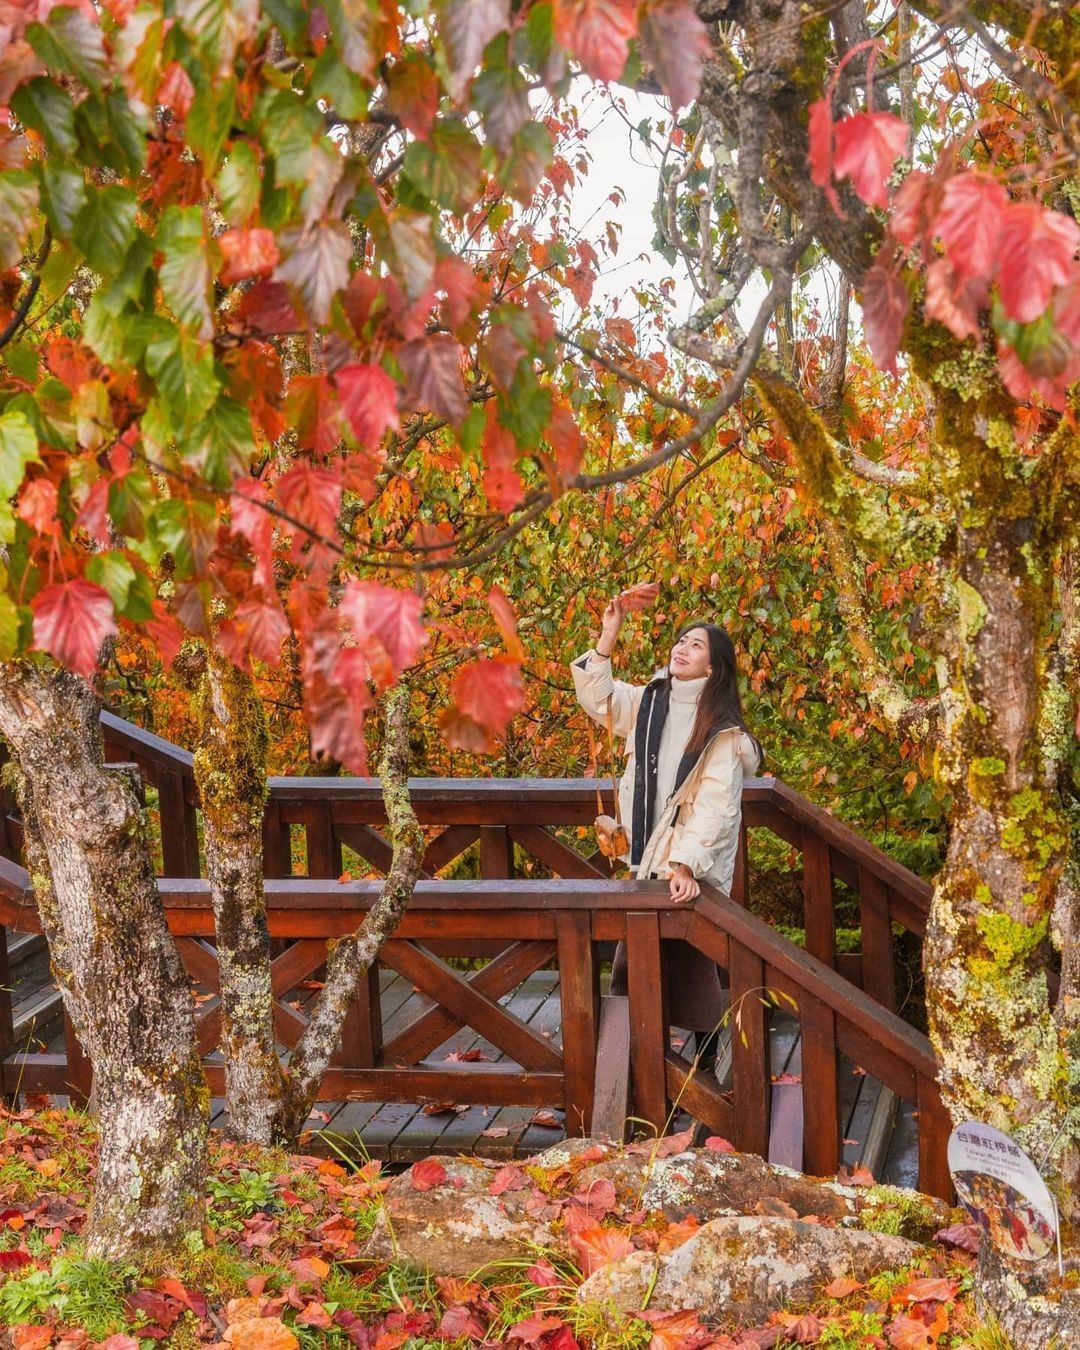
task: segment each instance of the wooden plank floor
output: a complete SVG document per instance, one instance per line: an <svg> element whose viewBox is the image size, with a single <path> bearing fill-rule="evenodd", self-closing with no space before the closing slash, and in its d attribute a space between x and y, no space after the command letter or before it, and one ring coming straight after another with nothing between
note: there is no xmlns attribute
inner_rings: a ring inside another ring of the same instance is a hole
<svg viewBox="0 0 1080 1350"><path fill-rule="evenodd" d="M545 1110L537 1122L534 1107L477 1107L432 1111L411 1103L319 1102L310 1120L303 1147L309 1152L360 1159L370 1157L404 1164L435 1153L465 1153L494 1158L526 1157L564 1138L562 1111ZM795 1165L801 1152L801 1050L798 1022L780 1012L770 1019L773 1136L770 1159ZM850 1167L860 1162L882 1085L842 1059L839 1074L844 1140L843 1159ZM561 1049L561 1018L557 972L539 970L499 1002L533 1029ZM879 1180L913 1187L917 1180L917 1125L910 1104L900 1103L893 1120ZM433 1004L393 970L379 969L385 1040L389 1039ZM477 1056L494 1063L505 1057L492 1045L466 1026L449 1038L423 1062L438 1069L450 1054ZM51 986L47 978L16 985L14 996L21 1001L42 997ZM731 1072L723 1035L718 1050L719 1085L726 1090L725 1067ZM317 990L300 988L286 997L301 1009L316 997ZM211 1124L224 1126L224 1101L213 1100ZM63 1050L62 1031L49 1037L48 1049ZM687 1035L675 1030L672 1044L680 1050ZM683 1128L689 1120L679 1117L674 1128Z"/></svg>

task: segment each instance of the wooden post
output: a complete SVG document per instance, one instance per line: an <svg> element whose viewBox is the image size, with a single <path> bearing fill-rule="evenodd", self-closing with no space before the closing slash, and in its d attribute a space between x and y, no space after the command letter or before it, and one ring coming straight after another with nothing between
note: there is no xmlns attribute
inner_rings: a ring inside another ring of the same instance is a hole
<svg viewBox="0 0 1080 1350"><path fill-rule="evenodd" d="M591 938L590 917L588 911L575 910L561 912L557 918L563 1062L567 1135L588 1135L592 1126L596 1064L599 985L597 960Z"/></svg>
<svg viewBox="0 0 1080 1350"><path fill-rule="evenodd" d="M666 1086L666 1052L668 1033L660 939L659 917L656 912L626 914L627 972L630 1019L631 1068L635 1116L659 1135L665 1130L668 1113Z"/></svg>
<svg viewBox="0 0 1080 1350"><path fill-rule="evenodd" d="M291 875L290 827L282 821L280 802L273 798L268 798L265 804L262 829L263 843L264 876L268 878L284 878Z"/></svg>
<svg viewBox="0 0 1080 1350"><path fill-rule="evenodd" d="M89 1101L92 1088L92 1066L76 1034L68 1013L65 1008L64 1021L65 1043L67 1066L67 1080L70 1099L73 1106L84 1107Z"/></svg>
<svg viewBox="0 0 1080 1350"><path fill-rule="evenodd" d="M836 960L835 943L835 920L829 842L805 828L802 833L804 920L806 933L806 950L831 969L835 969Z"/></svg>
<svg viewBox="0 0 1080 1350"><path fill-rule="evenodd" d="M162 844L163 874L168 877L199 877L199 858L197 824L195 808L186 798L184 777L178 772L160 765L157 773L159 812Z"/></svg>
<svg viewBox="0 0 1080 1350"><path fill-rule="evenodd" d="M954 1189L947 1161L947 1147L952 1128L952 1122L942 1102L937 1082L920 1074L917 1089L919 1168L918 1185L920 1191L940 1197L950 1203L954 1202Z"/></svg>
<svg viewBox="0 0 1080 1350"><path fill-rule="evenodd" d="M837 1172L841 1161L840 1126L835 1013L804 990L800 994L799 1000L802 1035L802 1080L804 1123L804 1171L814 1176L831 1176Z"/></svg>
<svg viewBox="0 0 1080 1350"><path fill-rule="evenodd" d="M888 888L882 880L865 868L859 868L859 879L861 939L863 961L863 990L889 1011L895 1011L895 976L892 932L889 909Z"/></svg>
<svg viewBox="0 0 1080 1350"><path fill-rule="evenodd" d="M733 902L743 907L748 904L749 878L748 853L748 840L745 819L740 824L737 849L730 897Z"/></svg>
<svg viewBox="0 0 1080 1350"><path fill-rule="evenodd" d="M347 1068L375 1068L380 1062L382 1047L382 1026L379 963L377 959L361 979L356 997L348 1009L343 1023L340 1049L335 1062Z"/></svg>
<svg viewBox="0 0 1080 1350"><path fill-rule="evenodd" d="M762 959L732 938L729 942L729 965L732 1018L731 1035L733 1092L735 1105L734 1145L741 1151L766 1155L768 1142L769 1048L764 1006L761 1001L764 996L764 964Z"/></svg>
<svg viewBox="0 0 1080 1350"><path fill-rule="evenodd" d="M339 877L342 871L342 860L341 845L334 835L329 802L310 802L305 804L303 811L307 848L307 875L313 878L332 879Z"/></svg>
<svg viewBox="0 0 1080 1350"><path fill-rule="evenodd" d="M513 878L514 873L513 845L508 828L501 826L482 826L480 830L480 858L481 876L485 879Z"/></svg>
<svg viewBox="0 0 1080 1350"><path fill-rule="evenodd" d="M627 995L605 995L601 1001L593 1101L593 1114L590 1131L596 1138L621 1142L625 1139L630 1107L630 1032L629 1003Z"/></svg>
<svg viewBox="0 0 1080 1350"><path fill-rule="evenodd" d="M9 1089L6 1083L4 1062L14 1050L14 1036L10 970L7 949L7 929L0 924L0 1096L15 1092L14 1081Z"/></svg>

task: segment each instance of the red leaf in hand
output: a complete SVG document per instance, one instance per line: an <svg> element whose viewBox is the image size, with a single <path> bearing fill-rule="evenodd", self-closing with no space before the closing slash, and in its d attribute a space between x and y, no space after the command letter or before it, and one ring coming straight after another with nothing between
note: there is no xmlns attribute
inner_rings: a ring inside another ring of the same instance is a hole
<svg viewBox="0 0 1080 1350"><path fill-rule="evenodd" d="M246 278L269 275L277 264L280 256L275 237L271 230L263 228L225 230L216 240L224 260L219 278L222 284L228 285Z"/></svg>
<svg viewBox="0 0 1080 1350"><path fill-rule="evenodd" d="M888 200L886 184L896 159L904 152L907 141L907 125L900 118L885 112L858 112L841 119L834 127L833 171L838 179L849 177L859 197L869 205L884 208Z"/></svg>
<svg viewBox="0 0 1080 1350"><path fill-rule="evenodd" d="M410 1178L413 1189L420 1191L427 1191L442 1185L447 1179L448 1175L445 1167L435 1159L428 1159L414 1164L410 1170Z"/></svg>
<svg viewBox="0 0 1080 1350"><path fill-rule="evenodd" d="M634 1250L632 1242L625 1232L616 1229L593 1226L570 1235L570 1242L577 1255L580 1268L586 1277L610 1263L627 1255Z"/></svg>
<svg viewBox="0 0 1080 1350"><path fill-rule="evenodd" d="M690 0L657 0L642 9L640 21L639 43L641 50L674 108L689 106L695 99L699 91L704 60L711 48L708 32Z"/></svg>
<svg viewBox="0 0 1080 1350"><path fill-rule="evenodd" d="M620 604L624 611L636 611L644 609L655 604L659 594L660 587L658 582L643 582L634 585L622 591L618 597Z"/></svg>
<svg viewBox="0 0 1080 1350"><path fill-rule="evenodd" d="M473 753L484 753L490 751L512 715L522 707L524 702L524 689L518 664L502 658L480 658L465 665L455 676L451 689L452 706L444 710L438 720L449 745Z"/></svg>
<svg viewBox="0 0 1080 1350"><path fill-rule="evenodd" d="M987 174L966 171L953 177L944 186L941 205L933 221L933 230L940 238L953 271L962 278L977 277L992 279L997 269L1004 212L1009 202L1008 193L1001 182Z"/></svg>
<svg viewBox="0 0 1080 1350"><path fill-rule="evenodd" d="M1002 303L1009 317L1020 323L1030 322L1044 313L1056 287L1066 285L1073 273L1073 258L1080 241L1080 228L1074 220L1037 202L1011 202L1003 212L1000 240L999 291Z"/></svg>
<svg viewBox="0 0 1080 1350"><path fill-rule="evenodd" d="M377 683L387 687L413 661L426 640L426 634L420 619L423 603L422 598L414 592L386 586L372 581L349 580L339 607L341 614L348 620L367 659Z"/></svg>
<svg viewBox="0 0 1080 1350"><path fill-rule="evenodd" d="M555 0L555 34L557 42L577 58L586 73L600 80L610 81L618 79L626 65L629 41L637 29L637 0Z"/></svg>
<svg viewBox="0 0 1080 1350"><path fill-rule="evenodd" d="M399 426L397 403L398 386L380 366L356 363L339 369L335 377L343 408L354 435L361 446L372 450L379 444L386 429L397 430Z"/></svg>
<svg viewBox="0 0 1080 1350"><path fill-rule="evenodd" d="M875 362L882 369L896 374L896 355L903 332L904 323L910 308L910 293L901 275L889 265L884 250L878 254L864 278L862 300L866 336Z"/></svg>
<svg viewBox="0 0 1080 1350"><path fill-rule="evenodd" d="M33 613L33 644L35 649L47 651L59 663L84 676L89 676L95 670L102 643L118 631L110 597L104 589L82 578L47 586L30 602Z"/></svg>

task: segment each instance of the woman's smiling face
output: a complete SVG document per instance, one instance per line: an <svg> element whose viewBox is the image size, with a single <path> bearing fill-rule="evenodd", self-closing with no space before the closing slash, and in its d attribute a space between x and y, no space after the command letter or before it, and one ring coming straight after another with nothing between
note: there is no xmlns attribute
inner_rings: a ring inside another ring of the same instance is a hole
<svg viewBox="0 0 1080 1350"><path fill-rule="evenodd" d="M678 639L672 648L669 665L672 678L687 680L700 678L709 674L711 662L708 635L703 628L697 627L689 630Z"/></svg>

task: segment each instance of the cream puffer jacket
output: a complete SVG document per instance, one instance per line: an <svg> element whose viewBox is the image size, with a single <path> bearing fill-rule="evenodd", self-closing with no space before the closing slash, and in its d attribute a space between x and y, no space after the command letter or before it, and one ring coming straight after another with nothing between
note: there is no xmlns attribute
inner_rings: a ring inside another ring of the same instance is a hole
<svg viewBox="0 0 1080 1350"><path fill-rule="evenodd" d="M640 878L667 878L676 863L684 863L698 880L707 880L726 894L730 892L738 844L743 780L757 772L760 761L756 742L738 726L716 732L681 785L667 800L656 820L635 874ZM626 740L627 764L619 785L620 811L628 832L632 829L636 718L645 686L637 686L613 679L610 662L596 657L583 665L581 656L570 666L578 698L587 715L606 728L610 700L612 733Z"/></svg>

